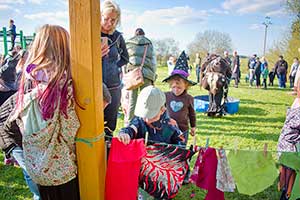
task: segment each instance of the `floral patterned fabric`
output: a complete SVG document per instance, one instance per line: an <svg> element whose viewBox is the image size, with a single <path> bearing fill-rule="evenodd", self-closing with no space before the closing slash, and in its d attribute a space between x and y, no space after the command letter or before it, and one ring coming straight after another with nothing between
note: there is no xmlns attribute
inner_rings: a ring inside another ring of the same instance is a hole
<svg viewBox="0 0 300 200"><path fill-rule="evenodd" d="M227 159L225 150L224 149L220 149L219 151L218 149L218 161L216 179L217 180L216 187L217 189L224 192L234 192L235 188L235 185L234 180L232 176L231 171L229 167Z"/></svg>
<svg viewBox="0 0 300 200"><path fill-rule="evenodd" d="M70 98L68 109L68 116L66 117L60 113L59 108L55 111L53 118L47 121L43 120L38 104L38 89L44 89L45 87L40 84L31 91L24 95L24 106L19 115L21 117L23 126L23 143L25 162L26 167L31 178L38 184L45 186L51 186L60 185L68 182L76 177L77 171L75 149L75 139L76 133L80 125L75 111L73 98ZM68 87L69 95L72 95L72 87Z"/></svg>
<svg viewBox="0 0 300 200"><path fill-rule="evenodd" d="M295 144L299 142L300 142L300 107L298 107L294 108L288 109L285 122L280 135L278 142L277 150L280 152L296 152L296 148Z"/></svg>
<svg viewBox="0 0 300 200"><path fill-rule="evenodd" d="M177 194L181 186L188 168L187 160L194 154L192 151L186 150L172 145L168 145L154 144L146 147L147 152L146 156L142 160L142 166L140 171L139 182L140 187L150 194L152 196L159 199L170 199L174 198Z"/></svg>

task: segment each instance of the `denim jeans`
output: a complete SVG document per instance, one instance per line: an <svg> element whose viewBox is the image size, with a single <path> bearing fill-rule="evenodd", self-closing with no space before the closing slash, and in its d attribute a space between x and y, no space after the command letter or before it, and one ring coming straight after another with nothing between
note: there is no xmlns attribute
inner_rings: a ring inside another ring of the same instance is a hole
<svg viewBox="0 0 300 200"><path fill-rule="evenodd" d="M253 86L254 76L255 76L254 69L249 69L249 78L250 86Z"/></svg>
<svg viewBox="0 0 300 200"><path fill-rule="evenodd" d="M134 113L137 100L138 95L138 91L139 92L144 88L148 86L153 85L153 82L149 79L144 78L144 84L138 88L130 91L129 98L129 104L128 121L129 121L134 117Z"/></svg>
<svg viewBox="0 0 300 200"><path fill-rule="evenodd" d="M294 88L294 86L295 76L291 76L289 77L290 79L290 88Z"/></svg>
<svg viewBox="0 0 300 200"><path fill-rule="evenodd" d="M286 81L286 75L284 74L278 74L279 86L281 88L286 88L286 83L285 85Z"/></svg>
<svg viewBox="0 0 300 200"><path fill-rule="evenodd" d="M33 195L33 199L36 200L40 200L40 196L39 191L37 185L33 181L28 174L25 166L25 162L24 158L23 151L20 147L15 147L12 151L12 153L11 154L18 163L21 168L23 172L24 178L29 188Z"/></svg>

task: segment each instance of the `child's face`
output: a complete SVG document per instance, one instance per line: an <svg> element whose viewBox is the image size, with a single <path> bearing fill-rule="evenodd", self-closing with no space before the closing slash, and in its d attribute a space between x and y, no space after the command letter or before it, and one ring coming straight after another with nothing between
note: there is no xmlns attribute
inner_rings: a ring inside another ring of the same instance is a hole
<svg viewBox="0 0 300 200"><path fill-rule="evenodd" d="M188 87L188 83L183 79L178 77L174 77L176 78L173 78L169 81L170 85L170 87L174 95L178 96L182 94L187 88Z"/></svg>
<svg viewBox="0 0 300 200"><path fill-rule="evenodd" d="M160 112L154 117L150 119L146 118L144 118L144 121L149 124L150 124L159 120L162 114L165 112L166 108L163 106L160 110Z"/></svg>

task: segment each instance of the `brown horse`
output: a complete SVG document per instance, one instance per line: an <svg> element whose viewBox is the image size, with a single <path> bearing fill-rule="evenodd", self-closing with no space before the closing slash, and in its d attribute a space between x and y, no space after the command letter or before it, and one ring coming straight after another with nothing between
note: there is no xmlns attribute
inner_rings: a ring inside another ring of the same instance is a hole
<svg viewBox="0 0 300 200"><path fill-rule="evenodd" d="M201 84L203 88L209 91L209 103L208 116L221 116L225 113L224 108L224 104L227 98L228 90L228 80L230 80L232 74L231 70L230 65L225 59L220 56L215 54L210 54L205 60L201 68Z"/></svg>

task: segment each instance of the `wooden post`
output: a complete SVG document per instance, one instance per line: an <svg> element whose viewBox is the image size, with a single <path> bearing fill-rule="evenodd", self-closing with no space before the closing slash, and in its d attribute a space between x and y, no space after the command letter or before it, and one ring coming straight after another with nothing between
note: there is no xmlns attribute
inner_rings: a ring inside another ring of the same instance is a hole
<svg viewBox="0 0 300 200"><path fill-rule="evenodd" d="M105 159L104 138L99 139L99 136L104 133L102 91L102 76L100 38L100 0L69 0L70 29L71 43L72 76L73 76L77 101L86 109L83 110L77 106L76 110L80 120L81 126L77 136L80 139L89 139L92 143L92 147L83 142L76 142L79 175L80 195L82 200L104 200L105 182Z"/></svg>

